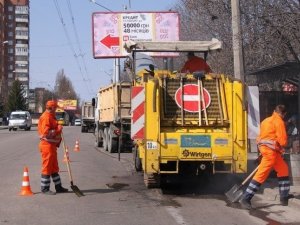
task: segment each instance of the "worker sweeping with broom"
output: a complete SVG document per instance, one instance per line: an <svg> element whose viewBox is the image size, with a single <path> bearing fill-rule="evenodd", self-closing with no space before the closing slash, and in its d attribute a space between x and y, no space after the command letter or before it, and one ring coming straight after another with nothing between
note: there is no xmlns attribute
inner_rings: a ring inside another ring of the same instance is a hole
<svg viewBox="0 0 300 225"><path fill-rule="evenodd" d="M241 206L245 209L252 209L251 200L260 187L265 181L268 177L272 169L276 171L278 180L280 199L280 201L283 206L287 206L289 198L294 197L291 195L289 195L290 188L289 173L287 164L284 160L282 156L283 152L283 148L287 143L287 136L285 124L283 120L286 114L286 107L283 105L278 105L271 116L262 121L260 129L260 133L257 139L257 143L262 157L257 171L249 184L240 201Z"/></svg>
<svg viewBox="0 0 300 225"><path fill-rule="evenodd" d="M43 194L51 195L55 195L57 193L61 193L68 192L68 189L62 187L61 180L59 174L58 175L59 170L57 156L57 148L59 147L61 140L62 126L58 125L55 117L55 113L57 106L57 102L53 100L46 102L46 109L39 119L38 127L38 131L40 139L39 149L40 149L42 159L41 182L41 190ZM50 181L51 183L50 177L52 177L52 180L55 185L56 193L50 190Z"/></svg>

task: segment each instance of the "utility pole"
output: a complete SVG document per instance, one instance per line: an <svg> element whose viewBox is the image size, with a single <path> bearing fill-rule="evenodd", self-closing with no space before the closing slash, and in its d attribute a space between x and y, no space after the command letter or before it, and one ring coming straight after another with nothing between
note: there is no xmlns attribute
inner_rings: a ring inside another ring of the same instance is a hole
<svg viewBox="0 0 300 225"><path fill-rule="evenodd" d="M233 42L233 46L234 66L234 74L235 78L239 79L244 82L244 69L243 54L242 39L240 21L240 13L239 0L231 0L232 16L232 22Z"/></svg>

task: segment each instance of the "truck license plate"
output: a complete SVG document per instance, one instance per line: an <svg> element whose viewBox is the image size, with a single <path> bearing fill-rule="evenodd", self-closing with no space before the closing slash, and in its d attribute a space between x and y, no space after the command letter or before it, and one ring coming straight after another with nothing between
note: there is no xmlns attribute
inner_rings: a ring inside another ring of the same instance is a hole
<svg viewBox="0 0 300 225"><path fill-rule="evenodd" d="M157 142L149 141L148 141L147 140L146 145L147 150L152 150L157 149Z"/></svg>

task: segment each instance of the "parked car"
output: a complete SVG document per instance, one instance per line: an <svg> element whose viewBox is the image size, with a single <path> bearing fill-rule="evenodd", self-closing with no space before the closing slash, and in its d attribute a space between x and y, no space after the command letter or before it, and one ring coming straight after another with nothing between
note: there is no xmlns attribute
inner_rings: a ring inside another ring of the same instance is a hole
<svg viewBox="0 0 300 225"><path fill-rule="evenodd" d="M32 119L30 113L27 111L12 111L9 118L9 122L8 127L9 131L14 130L14 131L18 129L18 128L21 129L30 130L32 125Z"/></svg>
<svg viewBox="0 0 300 225"><path fill-rule="evenodd" d="M81 126L81 119L75 119L74 124L76 126Z"/></svg>

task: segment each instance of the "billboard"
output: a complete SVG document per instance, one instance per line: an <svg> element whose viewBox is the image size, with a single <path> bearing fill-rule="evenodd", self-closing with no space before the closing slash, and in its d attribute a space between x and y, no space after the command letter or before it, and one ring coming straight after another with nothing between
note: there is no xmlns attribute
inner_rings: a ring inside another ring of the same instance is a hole
<svg viewBox="0 0 300 225"><path fill-rule="evenodd" d="M101 12L93 13L92 17L93 35L93 54L94 58L117 58L124 57L128 54L123 47L125 41L131 40L134 41L179 41L179 15L177 12L173 12L167 11L169 12ZM161 56L168 55L168 53L160 53Z"/></svg>
<svg viewBox="0 0 300 225"><path fill-rule="evenodd" d="M58 99L58 107L65 110L76 110L77 108L77 100L70 100Z"/></svg>

